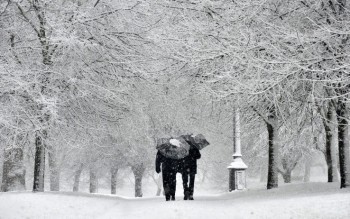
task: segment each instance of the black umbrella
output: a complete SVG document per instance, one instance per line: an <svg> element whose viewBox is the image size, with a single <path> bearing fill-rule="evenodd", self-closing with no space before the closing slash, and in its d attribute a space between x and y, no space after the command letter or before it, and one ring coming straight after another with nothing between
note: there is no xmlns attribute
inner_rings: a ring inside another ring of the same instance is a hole
<svg viewBox="0 0 350 219"><path fill-rule="evenodd" d="M197 146L197 149L201 150L210 144L205 138L204 135L200 134L196 134L198 135L193 136L195 135L184 135L180 136L182 137L187 141L191 142L191 144L193 144L196 148Z"/></svg>
<svg viewBox="0 0 350 219"><path fill-rule="evenodd" d="M174 159L181 159L187 156L188 155L190 146L182 136L175 138L164 138L158 139L156 149L160 151L160 153L166 157Z"/></svg>

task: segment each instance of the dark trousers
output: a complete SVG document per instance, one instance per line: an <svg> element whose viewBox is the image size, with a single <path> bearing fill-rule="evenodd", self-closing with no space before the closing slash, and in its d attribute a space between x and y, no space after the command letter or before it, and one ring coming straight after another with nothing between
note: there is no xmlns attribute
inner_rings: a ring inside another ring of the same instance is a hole
<svg viewBox="0 0 350 219"><path fill-rule="evenodd" d="M183 186L184 189L184 193L185 195L187 191L191 197L192 195L193 197L194 187L195 177L195 173L188 173L184 171L182 174Z"/></svg>
<svg viewBox="0 0 350 219"><path fill-rule="evenodd" d="M162 171L163 181L163 186L166 199L169 199L171 195L172 196L175 197L176 187L176 171Z"/></svg>

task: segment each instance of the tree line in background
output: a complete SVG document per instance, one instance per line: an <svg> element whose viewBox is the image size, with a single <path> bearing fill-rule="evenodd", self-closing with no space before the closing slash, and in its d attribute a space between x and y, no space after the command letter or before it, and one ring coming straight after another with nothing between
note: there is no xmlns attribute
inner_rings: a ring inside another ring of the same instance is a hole
<svg viewBox="0 0 350 219"><path fill-rule="evenodd" d="M277 188L279 173L287 183L291 181L293 171L299 163L310 164L310 156L317 151L322 151L327 165L328 182L336 181L339 169L341 189L350 186L350 150L348 133L350 77L349 69L350 5L346 0L266 0L231 1L227 0L184 1L180 0L123 1L91 0L8 0L0 2L0 126L2 174L2 191L24 189L28 175L33 181L33 191L44 191L46 161L49 169L50 190L59 191L62 172L71 175L74 191L79 191L82 170L89 170L90 192L97 192L100 173L109 173L112 194L116 193L118 170L130 167L135 177L135 196L142 196L142 178L147 174L152 176L157 138L195 132L205 134L212 145L207 151L201 170L203 177L218 183L225 183L226 168L231 150L233 109L239 107L242 115L243 153L251 175L261 172L267 177L267 189ZM311 169L305 168L306 175Z"/></svg>

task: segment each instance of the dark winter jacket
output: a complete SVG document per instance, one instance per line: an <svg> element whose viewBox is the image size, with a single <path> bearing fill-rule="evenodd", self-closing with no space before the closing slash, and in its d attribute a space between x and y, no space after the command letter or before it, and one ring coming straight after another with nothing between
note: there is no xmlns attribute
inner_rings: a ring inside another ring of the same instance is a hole
<svg viewBox="0 0 350 219"><path fill-rule="evenodd" d="M201 159L201 155L198 149L189 142L188 142L191 146L189 151L189 155L184 158L180 160L180 167L179 169L181 173L185 172L191 174L196 174L197 172L197 159Z"/></svg>
<svg viewBox="0 0 350 219"><path fill-rule="evenodd" d="M179 166L179 160L175 160L175 159L168 158L163 155L158 151L158 152L156 156L156 163L155 165L157 174L158 172L159 174L161 170L160 167L162 167L162 172L178 172Z"/></svg>

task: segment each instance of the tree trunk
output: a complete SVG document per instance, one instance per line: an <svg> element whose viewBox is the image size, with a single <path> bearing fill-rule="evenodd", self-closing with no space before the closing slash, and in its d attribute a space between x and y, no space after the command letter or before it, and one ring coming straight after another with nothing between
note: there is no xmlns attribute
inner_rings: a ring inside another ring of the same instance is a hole
<svg viewBox="0 0 350 219"><path fill-rule="evenodd" d="M59 191L60 187L60 171L58 166L57 163L56 153L51 150L48 154L49 165L50 173L50 191Z"/></svg>
<svg viewBox="0 0 350 219"><path fill-rule="evenodd" d="M338 149L338 134L337 129L338 128L334 127L334 132L333 141L331 145L332 149L331 148L332 164L333 171L332 169L333 177L333 182L337 182L341 181L339 179L339 165L338 158L339 160ZM335 120L336 122L336 119Z"/></svg>
<svg viewBox="0 0 350 219"><path fill-rule="evenodd" d="M282 164L283 170L280 170L279 168L279 174L280 172L283 178L284 182L285 183L291 183L291 176L292 172L297 164L297 163L299 159L298 157L295 161L289 161L291 160L285 157L283 158L282 159Z"/></svg>
<svg viewBox="0 0 350 219"><path fill-rule="evenodd" d="M332 124L336 122L335 119L336 121L334 114L334 109L330 101L329 103L328 110L326 116L326 122L324 119L323 122L324 126L326 135L326 142L325 149L326 149L325 153L325 157L327 165L328 175L328 182L334 182L337 177L336 176L336 172L334 172L334 163L333 156L335 147L333 144L335 143L334 138L334 131L333 126Z"/></svg>
<svg viewBox="0 0 350 219"><path fill-rule="evenodd" d="M267 189L271 189L279 187L278 186L278 144L276 143L276 139L278 135L278 132L276 126L275 128L276 120L275 116L276 115L272 114L269 117L269 122L266 122L268 133L268 143L269 147L268 152L268 174L267 185Z"/></svg>
<svg viewBox="0 0 350 219"><path fill-rule="evenodd" d="M291 178L292 172L295 168L301 156L301 153L299 156L295 157L289 157L291 153L293 153L292 151L285 155L283 156L281 160L281 165L282 163L283 170L279 169L278 168L279 174L280 172L283 178L284 182L285 183L291 183Z"/></svg>
<svg viewBox="0 0 350 219"><path fill-rule="evenodd" d="M282 175L284 180L284 183L291 183L291 172L293 171L290 170L285 171Z"/></svg>
<svg viewBox="0 0 350 219"><path fill-rule="evenodd" d="M38 133L36 133L35 145L36 145L35 159L34 170L34 175L33 192L43 192L44 190L44 183L45 163L45 154L44 135L45 137L47 132L43 131L43 136L42 136Z"/></svg>
<svg viewBox="0 0 350 219"><path fill-rule="evenodd" d="M143 175L145 171L145 168L143 164L142 163L137 165L132 166L132 170L134 174L135 178L135 197L141 197L143 196L142 189L142 181Z"/></svg>
<svg viewBox="0 0 350 219"><path fill-rule="evenodd" d="M327 126L325 127L326 131L326 151L325 156L327 165L328 175L328 182L333 182L333 169L331 153L331 147L333 135L332 131L329 126Z"/></svg>
<svg viewBox="0 0 350 219"><path fill-rule="evenodd" d="M135 176L135 197L141 197L143 196L142 189L142 175L138 175L140 174L136 175Z"/></svg>
<svg viewBox="0 0 350 219"><path fill-rule="evenodd" d="M159 174L159 178L158 176L156 183L157 185L157 189L156 196L160 196L162 189L162 174Z"/></svg>
<svg viewBox="0 0 350 219"><path fill-rule="evenodd" d="M337 110L338 130L338 139L339 155L340 175L341 179L341 183L340 188L346 188L350 187L350 151L349 144L348 127L346 107L346 104L342 97L341 99L340 97Z"/></svg>
<svg viewBox="0 0 350 219"><path fill-rule="evenodd" d="M111 171L111 194L116 194L117 182L117 178L118 168L113 168L112 166Z"/></svg>
<svg viewBox="0 0 350 219"><path fill-rule="evenodd" d="M75 171L74 178L73 192L77 192L79 191L79 187L81 174L83 170L83 165L82 163L79 167L79 169Z"/></svg>
<svg viewBox="0 0 350 219"><path fill-rule="evenodd" d="M202 173L203 171L201 183L204 183L207 175L208 170L203 170Z"/></svg>
<svg viewBox="0 0 350 219"><path fill-rule="evenodd" d="M261 182L265 182L266 184L267 180L267 174L268 176L267 172L266 167L265 165L261 165L259 169L260 169L260 177L259 181Z"/></svg>
<svg viewBox="0 0 350 219"><path fill-rule="evenodd" d="M2 182L1 191L5 192L10 191L14 191L25 190L25 168L23 162L23 150L20 148L11 148L5 150L4 157L3 169Z"/></svg>
<svg viewBox="0 0 350 219"><path fill-rule="evenodd" d="M311 157L309 158L307 158L305 162L304 176L303 181L306 182L310 182L311 165Z"/></svg>
<svg viewBox="0 0 350 219"><path fill-rule="evenodd" d="M97 193L98 189L98 179L96 170L94 168L90 168L90 187L89 189L90 193Z"/></svg>
<svg viewBox="0 0 350 219"><path fill-rule="evenodd" d="M157 189L156 196L160 196L162 190L159 186Z"/></svg>

